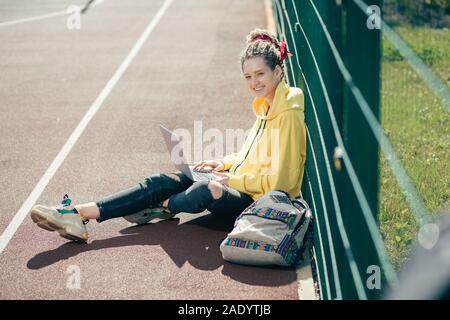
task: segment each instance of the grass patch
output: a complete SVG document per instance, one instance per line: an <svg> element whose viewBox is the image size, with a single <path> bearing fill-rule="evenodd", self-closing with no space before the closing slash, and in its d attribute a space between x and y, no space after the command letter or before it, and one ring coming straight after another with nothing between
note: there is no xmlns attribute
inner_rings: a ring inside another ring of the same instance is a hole
<svg viewBox="0 0 450 320"><path fill-rule="evenodd" d="M423 199L426 207L433 215L446 208L450 210L450 112L432 92L392 45L383 36L381 111L381 123L403 165ZM415 241L419 227L393 175L385 157L381 154L380 163L380 229L392 262L397 270L400 270L408 256ZM399 26L394 29L413 49L436 74L448 85L450 80L450 33L445 29L434 29L427 27L417 27Z"/></svg>

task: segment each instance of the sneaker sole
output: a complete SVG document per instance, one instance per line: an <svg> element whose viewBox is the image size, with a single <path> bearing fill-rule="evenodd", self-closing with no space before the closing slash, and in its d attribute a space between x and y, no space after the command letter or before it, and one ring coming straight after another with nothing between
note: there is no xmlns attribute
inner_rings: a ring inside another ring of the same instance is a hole
<svg viewBox="0 0 450 320"><path fill-rule="evenodd" d="M129 216L125 216L124 219L131 223L135 223L138 225L143 225L148 223L153 220L157 219L166 220L173 218L175 215L173 214L156 212L145 216L141 216L140 218L135 219L134 217L135 213Z"/></svg>
<svg viewBox="0 0 450 320"><path fill-rule="evenodd" d="M60 236L66 239L77 242L81 242L85 243L88 239L87 233L85 233L81 236L75 234L70 226L64 226L59 223L54 221L50 212L42 208L32 208L30 215L32 220L41 228L48 231L54 231L58 232Z"/></svg>

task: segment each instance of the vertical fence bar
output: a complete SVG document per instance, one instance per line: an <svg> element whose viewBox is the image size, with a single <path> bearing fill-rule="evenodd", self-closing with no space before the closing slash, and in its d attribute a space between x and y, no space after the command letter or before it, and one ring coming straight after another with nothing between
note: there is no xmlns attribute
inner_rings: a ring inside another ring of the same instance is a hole
<svg viewBox="0 0 450 320"><path fill-rule="evenodd" d="M369 29L366 25L368 18L352 1L345 1L346 18L345 25L345 48L344 53L345 63L352 76L355 85L359 88L375 115L379 118L380 88L380 73L381 37L380 28ZM343 137L348 152L371 208L374 213L378 213L378 144L352 95L347 88L345 94ZM371 4L381 9L383 0L372 0Z"/></svg>
<svg viewBox="0 0 450 320"><path fill-rule="evenodd" d="M332 131L323 92L321 88L319 77L315 66L314 59L318 62L326 86L331 88L331 99L338 101L342 87L336 79L339 73L331 62L327 48L327 43L319 26L313 10L308 1L295 1L300 23L304 33L297 28L296 37L297 48L301 67L305 78L300 82L300 86L305 94L305 118L308 126L311 143L308 150L306 169L309 173L312 181L320 180L321 184L312 184L315 193L319 193L319 186L324 194L324 202L318 206L317 219L321 220L321 232L324 238L331 232L331 240L323 243L329 248L325 253L326 257L321 257L327 263L329 275L331 292L328 299L334 299L340 296L340 292L338 292L335 283L340 280L343 269L343 264L347 264L347 260L341 261L340 257L344 255L334 212L335 208L332 198L330 179L326 169L327 158L332 159L333 148L336 144L336 140ZM333 8L327 0L315 1L327 15L327 21L334 13L328 9ZM330 227L329 233L323 222L326 217L329 221ZM335 251L335 260L330 254L331 246ZM337 274L331 269L334 262L337 266ZM341 104L337 103L336 112L340 113ZM326 147L324 151L322 146L321 134ZM312 161L313 151L317 162ZM318 166L318 171L314 166ZM306 83L309 89L308 93ZM317 112L317 120L315 112Z"/></svg>
<svg viewBox="0 0 450 320"><path fill-rule="evenodd" d="M380 86L380 60L381 50L380 46L381 36L380 29L375 28L371 29L367 26L368 18L353 2L348 0L343 2L345 17L343 23L343 29L344 49L342 53L347 67L355 84L361 91L375 115L379 120ZM375 219L378 212L379 180L379 146L363 115L348 88L344 91L343 124L342 132L345 147L352 163ZM344 214L344 219L359 267L361 273L367 278L378 270L382 270L376 254L376 249L368 233L364 219L349 178L346 174L341 181L342 185L340 197ZM382 290L372 287L374 283L365 285L368 298L373 299L380 298ZM371 4L382 8L382 0L372 0ZM384 280L383 274L379 279Z"/></svg>

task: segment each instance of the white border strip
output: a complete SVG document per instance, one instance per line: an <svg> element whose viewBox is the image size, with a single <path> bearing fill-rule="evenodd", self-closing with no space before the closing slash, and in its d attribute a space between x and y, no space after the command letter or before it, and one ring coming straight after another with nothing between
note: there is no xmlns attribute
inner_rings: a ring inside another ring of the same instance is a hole
<svg viewBox="0 0 450 320"><path fill-rule="evenodd" d="M6 229L0 237L0 254L1 254L31 209L34 204L38 199L51 179L59 168L87 126L109 94L120 79L143 45L170 5L174 0L166 0L155 16L135 44L125 59L118 68L80 122L55 158L50 166L41 178Z"/></svg>
<svg viewBox="0 0 450 320"><path fill-rule="evenodd" d="M303 258L302 262L298 265L296 270L298 287L298 296L299 300L318 300L315 291L314 282L312 273L311 262L309 255L308 248L306 248L303 254Z"/></svg>

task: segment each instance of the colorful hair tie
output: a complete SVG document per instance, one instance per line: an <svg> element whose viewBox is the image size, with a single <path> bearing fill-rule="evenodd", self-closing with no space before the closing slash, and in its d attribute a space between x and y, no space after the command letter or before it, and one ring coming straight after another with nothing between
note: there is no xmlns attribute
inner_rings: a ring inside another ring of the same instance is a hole
<svg viewBox="0 0 450 320"><path fill-rule="evenodd" d="M273 41L273 38L267 35L263 34L262 34L255 37L252 42L253 42L257 40L269 41L270 42L277 46L280 51L280 59L281 63L286 57L289 57L293 55L290 51L287 50L287 45L285 41L281 41L278 43Z"/></svg>

